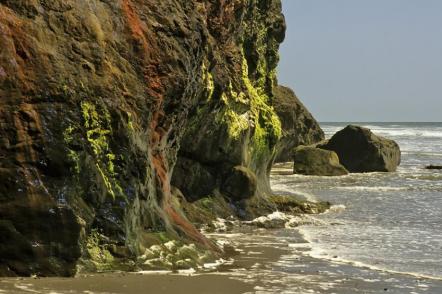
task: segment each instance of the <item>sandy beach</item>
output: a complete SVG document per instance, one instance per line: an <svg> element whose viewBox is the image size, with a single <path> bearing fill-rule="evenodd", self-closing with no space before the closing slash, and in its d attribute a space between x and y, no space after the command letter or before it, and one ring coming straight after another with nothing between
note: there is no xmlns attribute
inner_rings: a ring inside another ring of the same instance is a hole
<svg viewBox="0 0 442 294"><path fill-rule="evenodd" d="M161 294L190 293L194 294L285 293L337 293L341 294L360 293L442 293L442 281L425 279L416 277L373 270L348 264L312 258L308 256L309 246L295 230L258 230L252 233L218 234L217 238L232 241L241 252L232 263L221 266L215 271L203 273L197 273L185 272L176 274L170 273L105 273L84 276L80 275L75 278L24 278L0 279L0 293L42 293L78 294L83 293L96 294L113 293L117 294L130 293L157 293Z"/></svg>
<svg viewBox="0 0 442 294"><path fill-rule="evenodd" d="M285 250L271 246L245 244L237 248L241 251L233 263L220 266L216 271L205 273L193 273L189 271L184 271L180 273L161 272L125 273L106 273L90 275L79 275L74 278L9 278L0 279L0 293L92 293L96 294L113 293L131 293L135 294L148 293L170 294L174 293L191 294L197 294L254 293L256 285L248 283L241 278L243 274L258 264L276 262L285 253L289 252L289 249Z"/></svg>
<svg viewBox="0 0 442 294"><path fill-rule="evenodd" d="M163 294L176 293L213 293L217 294L226 293L243 293L251 291L253 287L245 283L231 279L225 276L215 275L196 275L192 276L153 274L108 274L106 275L98 275L68 279L53 278L30 280L31 279L11 280L3 280L0 285L0 293L107 293L159 293Z"/></svg>

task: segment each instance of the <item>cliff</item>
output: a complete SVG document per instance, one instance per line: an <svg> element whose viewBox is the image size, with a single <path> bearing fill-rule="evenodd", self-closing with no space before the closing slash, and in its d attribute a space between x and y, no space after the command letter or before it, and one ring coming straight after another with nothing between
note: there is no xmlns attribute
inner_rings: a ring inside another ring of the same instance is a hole
<svg viewBox="0 0 442 294"><path fill-rule="evenodd" d="M320 127L319 124L313 116L298 98L292 89L281 85L276 87L274 91L275 97L273 104L274 108L281 120L282 124L282 138L278 141L276 162L287 162L293 160L293 148L300 145L309 145L320 142L325 139L324 133Z"/></svg>
<svg viewBox="0 0 442 294"><path fill-rule="evenodd" d="M196 230L181 207L206 196L215 195L241 209L233 211L242 217L250 217L256 207L268 205L265 195L269 192L268 173L276 153L276 146L282 135L281 123L272 106L279 44L284 40L285 26L280 0L201 0L197 1L139 0L100 1L96 0L6 1L0 3L0 275L73 275L79 270L134 269L137 260L153 244L162 244L169 240L178 240L184 244L195 243L200 249L218 253L219 249Z"/></svg>

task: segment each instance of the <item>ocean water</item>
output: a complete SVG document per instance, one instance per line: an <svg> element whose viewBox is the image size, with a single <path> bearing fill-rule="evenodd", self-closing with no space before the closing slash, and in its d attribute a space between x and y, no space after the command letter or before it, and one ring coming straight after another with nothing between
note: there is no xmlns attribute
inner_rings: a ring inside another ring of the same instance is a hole
<svg viewBox="0 0 442 294"><path fill-rule="evenodd" d="M334 206L329 212L315 217L323 224L303 226L298 230L310 244L309 256L333 262L341 262L376 270L438 280L442 279L442 170L428 170L423 167L431 164L442 165L442 123L354 123L370 128L374 133L397 141L402 150L402 162L396 173L353 174L341 177L322 177L291 175L273 175L271 181L273 190L278 193L293 194L313 200L321 199L332 202ZM322 127L328 138L347 125L347 123L323 123Z"/></svg>

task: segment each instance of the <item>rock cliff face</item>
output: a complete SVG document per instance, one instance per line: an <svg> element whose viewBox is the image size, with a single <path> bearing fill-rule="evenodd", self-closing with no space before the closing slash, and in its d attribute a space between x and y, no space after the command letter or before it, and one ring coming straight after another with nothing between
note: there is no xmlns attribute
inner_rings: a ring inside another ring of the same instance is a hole
<svg viewBox="0 0 442 294"><path fill-rule="evenodd" d="M284 39L285 27L279 0L204 0L186 1L164 0L119 0L115 1L81 0L24 1L0 0L0 274L5 275L73 275L78 269L97 270L131 267L138 256L144 253L147 246L172 238L191 241L204 248L217 249L197 231L182 212L171 183L181 189L187 199L197 199L220 190L221 184L235 182L234 174L247 175L257 179L256 198L268 191L268 172L276 151L275 147L282 135L281 124L272 106L279 43ZM235 173L239 165L245 173Z"/></svg>
<svg viewBox="0 0 442 294"><path fill-rule="evenodd" d="M324 140L324 133L316 120L291 89L283 86L279 86L275 88L275 98L273 102L274 108L281 120L282 124L282 137L278 144L276 162L287 162L293 160L293 148L300 145L310 145Z"/></svg>
<svg viewBox="0 0 442 294"><path fill-rule="evenodd" d="M223 12L221 18L210 19L210 37L211 59L207 68L212 69L205 75L207 92L205 98L198 101L199 105L190 112L190 118L182 140L178 158L174 173L173 184L182 190L188 199L195 200L208 195L221 186L235 166L245 166L258 176L258 193L268 192L268 172L275 153L275 146L282 134L280 121L271 105L274 98L273 91L275 82L279 43L283 41L285 33L285 24L279 1L237 1L229 5L229 10ZM199 183L206 183L203 190ZM187 176L190 172L194 173L191 177Z"/></svg>

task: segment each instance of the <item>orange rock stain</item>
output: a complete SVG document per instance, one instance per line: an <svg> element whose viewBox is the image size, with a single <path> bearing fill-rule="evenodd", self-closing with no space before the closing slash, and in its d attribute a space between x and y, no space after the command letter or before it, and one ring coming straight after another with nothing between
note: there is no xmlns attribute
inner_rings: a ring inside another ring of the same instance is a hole
<svg viewBox="0 0 442 294"><path fill-rule="evenodd" d="M160 63L160 58L158 55L161 51L154 38L148 40L149 35L153 36L146 24L142 22L131 0L121 0L123 11L133 38L141 44L142 50L143 73L146 84L146 90L148 95L154 99L154 110L150 124L150 138L151 160L155 173L157 183L161 189L163 196L161 205L168 216L173 225L195 241L199 243L215 249L214 245L209 241L184 217L173 208L171 204L171 193L169 169L161 142L165 139L169 132L169 126L163 126L161 122L165 115L163 111L164 92L165 91L158 67Z"/></svg>

